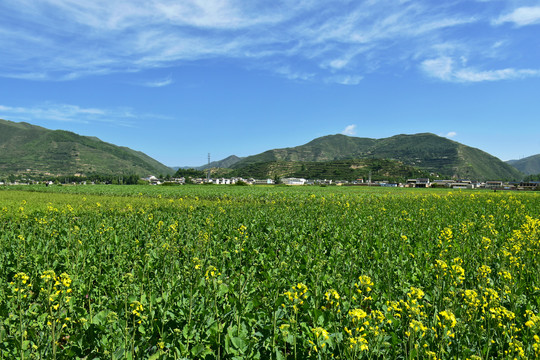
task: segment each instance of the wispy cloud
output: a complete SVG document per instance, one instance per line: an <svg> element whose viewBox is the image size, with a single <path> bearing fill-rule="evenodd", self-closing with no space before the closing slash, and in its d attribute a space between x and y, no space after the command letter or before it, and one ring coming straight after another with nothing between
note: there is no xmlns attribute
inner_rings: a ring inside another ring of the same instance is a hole
<svg viewBox="0 0 540 360"><path fill-rule="evenodd" d="M20 0L16 2L1 2L0 47L9 50L9 56L0 56L0 76L38 80L69 80L85 76L151 69L178 65L201 59L238 59L249 67L258 66L290 79L356 84L364 77L382 68L386 72L401 71L418 66L440 72L439 79L455 81L454 72L444 73L443 56L467 55L480 64L487 58L481 47L489 47L495 40L484 31L469 32L475 38L474 46L464 40L459 31L468 26L482 26L493 29L488 20L497 18L496 23L512 22L519 26L534 24L540 22L540 7L519 8L498 18L494 13L494 2L478 2L474 12L464 5L468 0L434 3L428 0L404 1L387 0L354 2L346 0L306 0L291 2L284 0L269 1L257 0L250 1L228 0L214 1L192 0L103 0L85 1L63 0ZM436 44L455 43L453 53L441 52ZM146 86L165 86L172 83L172 79L147 82ZM520 68L510 62L501 68Z"/></svg>
<svg viewBox="0 0 540 360"><path fill-rule="evenodd" d="M343 85L358 85L361 81L363 78L363 76L347 75L340 75L336 76L332 76L327 78L326 81L330 83L335 83Z"/></svg>
<svg viewBox="0 0 540 360"><path fill-rule="evenodd" d="M108 123L112 125L129 127L134 126L135 122L142 119L154 118L166 118L162 116L151 114L142 114L137 112L131 108L109 108L105 109L77 106L79 105L50 103L49 102L27 107L16 107L0 105L0 118L16 121L34 122L37 120L41 121L70 122L89 124L96 123Z"/></svg>
<svg viewBox="0 0 540 360"><path fill-rule="evenodd" d="M353 124L351 125L346 126L346 128L340 133L344 135L352 136L356 135L356 129L357 125Z"/></svg>
<svg viewBox="0 0 540 360"><path fill-rule="evenodd" d="M289 79L294 80L302 80L304 81L312 79L315 75L312 73L307 73L302 71L294 70L289 66L280 66L273 69L276 73L281 75Z"/></svg>
<svg viewBox="0 0 540 360"><path fill-rule="evenodd" d="M474 67L463 66L458 62L449 57L442 57L423 61L420 68L429 76L435 78L446 81L457 82L476 82L493 81L510 80L534 77L540 77L540 69L520 69L510 68L490 70L479 70Z"/></svg>
<svg viewBox="0 0 540 360"><path fill-rule="evenodd" d="M540 6L536 6L534 7L523 7L517 8L511 12L507 14L501 16L492 22L496 25L499 25L507 22L511 22L518 26L524 26L529 25L540 24Z"/></svg>
<svg viewBox="0 0 540 360"><path fill-rule="evenodd" d="M174 83L174 80L169 75L169 77L162 79L155 80L149 81L142 83L143 86L150 87L158 88L159 87L164 87Z"/></svg>

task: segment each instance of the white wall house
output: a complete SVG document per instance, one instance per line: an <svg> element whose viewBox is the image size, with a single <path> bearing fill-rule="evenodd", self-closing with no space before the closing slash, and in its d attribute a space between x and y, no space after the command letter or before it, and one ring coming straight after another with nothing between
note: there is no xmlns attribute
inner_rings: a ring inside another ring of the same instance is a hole
<svg viewBox="0 0 540 360"><path fill-rule="evenodd" d="M288 185L303 185L306 183L306 179L300 178L285 178L281 179L282 183Z"/></svg>

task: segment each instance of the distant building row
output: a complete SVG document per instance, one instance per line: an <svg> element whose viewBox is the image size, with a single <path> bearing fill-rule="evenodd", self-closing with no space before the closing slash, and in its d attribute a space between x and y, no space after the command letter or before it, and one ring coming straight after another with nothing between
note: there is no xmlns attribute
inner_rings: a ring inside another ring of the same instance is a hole
<svg viewBox="0 0 540 360"><path fill-rule="evenodd" d="M458 189L476 189L474 188L483 189L506 190L532 190L540 188L540 182L509 182L497 181L475 182L466 179L454 180L437 180L431 181L426 178L421 178L417 179L408 179L406 184L403 186L408 187L422 188L431 187L442 187Z"/></svg>
<svg viewBox="0 0 540 360"><path fill-rule="evenodd" d="M324 180L309 180L302 178L281 178L280 183L287 185L325 185L368 186L399 187L420 188L439 187L459 189L472 189L517 190L529 190L540 189L540 182L513 182L493 181L477 182L465 179L453 180L435 180L431 181L427 178L408 179L406 183L393 183L385 181L366 182L362 179L350 182L346 181ZM234 177L236 178L217 178L209 179L201 178L189 179L192 184L201 184L210 183L218 185L233 185L240 181L250 185L272 185L276 182L271 179L259 179ZM186 178L173 178L169 182L180 184L186 184ZM152 176L144 180L148 181L152 184L160 184L163 182Z"/></svg>

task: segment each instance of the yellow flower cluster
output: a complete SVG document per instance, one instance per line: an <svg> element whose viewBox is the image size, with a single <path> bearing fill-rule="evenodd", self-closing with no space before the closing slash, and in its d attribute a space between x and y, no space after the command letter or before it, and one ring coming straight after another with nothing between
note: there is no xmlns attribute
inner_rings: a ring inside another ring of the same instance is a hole
<svg viewBox="0 0 540 360"><path fill-rule="evenodd" d="M434 265L434 269L436 270L436 279L440 279L439 278L440 275L445 276L447 275L448 267L447 263L443 260L437 259Z"/></svg>
<svg viewBox="0 0 540 360"><path fill-rule="evenodd" d="M540 356L540 338L538 335L534 335L533 338L535 342L533 343L533 347L535 354L536 358L539 358Z"/></svg>
<svg viewBox="0 0 540 360"><path fill-rule="evenodd" d="M371 300L372 298L368 295L372 290L373 285L374 285L372 280L369 276L365 275L361 275L360 277L359 275L359 281L354 284L358 294L362 295L361 301Z"/></svg>
<svg viewBox="0 0 540 360"><path fill-rule="evenodd" d="M365 337L360 335L361 336L351 337L349 338L350 344L350 348L352 349L357 348L361 350L359 351L367 351L369 350L368 341Z"/></svg>
<svg viewBox="0 0 540 360"><path fill-rule="evenodd" d="M461 258L457 257L458 258L454 258L452 262L450 274L451 274L452 282L454 286L458 286L462 284L465 279L465 271L462 266L463 265L463 261Z"/></svg>
<svg viewBox="0 0 540 360"><path fill-rule="evenodd" d="M297 285L292 287L289 291L287 291L283 294L293 306L294 311L297 312L298 310L298 305L303 305L305 300L309 296L307 295L308 289L306 285L302 283L298 283ZM281 305L285 308L285 303Z"/></svg>
<svg viewBox="0 0 540 360"><path fill-rule="evenodd" d="M320 337L324 340L328 340L329 339L329 335L328 331L321 327L311 328L312 331L315 335L317 339Z"/></svg>
<svg viewBox="0 0 540 360"><path fill-rule="evenodd" d="M421 321L414 319L409 323L409 328L415 333L419 333L420 337L424 337L428 329ZM411 335L411 331L406 331L405 335L409 336Z"/></svg>
<svg viewBox="0 0 540 360"><path fill-rule="evenodd" d="M329 290L325 292L326 306L322 306L322 309L325 310L328 308L334 308L332 307L338 308L337 311L340 312L339 308L340 304L339 299L340 301L340 296L338 292L337 291L333 289L329 289Z"/></svg>
<svg viewBox="0 0 540 360"><path fill-rule="evenodd" d="M441 250L441 254L444 252L448 252L448 248L452 248L451 242L453 238L453 232L451 228L449 227L445 227L440 233L438 238L439 238L438 246Z"/></svg>
<svg viewBox="0 0 540 360"><path fill-rule="evenodd" d="M57 276L53 270L47 270L40 276L44 281L44 283L49 285L48 293L49 299L49 303L53 303L58 302L58 299L62 296L64 302L69 303L71 296L67 295L72 292L71 285L72 281L70 277L67 273L63 273ZM59 304L57 304L52 306L57 308ZM47 291L43 288L41 288L42 291Z"/></svg>
<svg viewBox="0 0 540 360"><path fill-rule="evenodd" d="M408 314L408 318L424 318L428 316L423 312L424 305L420 303L420 299L421 301L425 295L423 291L419 288L411 287L409 292L407 293L408 301L400 300L400 305Z"/></svg>
<svg viewBox="0 0 540 360"><path fill-rule="evenodd" d="M488 277L491 273L492 272L490 267L486 265L483 265L479 267L478 272L478 278L481 279L487 279L487 280L489 284L489 280Z"/></svg>
<svg viewBox="0 0 540 360"><path fill-rule="evenodd" d="M133 319L134 323L141 324L143 320L147 319L145 318L147 317L143 315L144 308L142 304L138 301L134 301L130 303L131 311L132 316L133 314Z"/></svg>
<svg viewBox="0 0 540 360"><path fill-rule="evenodd" d="M11 287L13 292L22 295L22 299L27 297L26 291L27 293L28 289L32 287L32 284L27 281L29 281L29 277L26 273L22 272L18 272L20 273L15 274L13 278L14 281L10 282Z"/></svg>
<svg viewBox="0 0 540 360"><path fill-rule="evenodd" d="M524 324L529 328L534 329L538 327L540 327L540 316L536 315L533 311L529 310L526 310L526 314L528 318L528 321Z"/></svg>
<svg viewBox="0 0 540 360"><path fill-rule="evenodd" d="M455 315L449 310L445 310L440 312L437 316L438 324L442 331L442 337L455 338L455 333L452 329L456 327L457 321ZM438 335L435 336L438 337Z"/></svg>
<svg viewBox="0 0 540 360"><path fill-rule="evenodd" d="M72 288L71 290L72 279L67 273L63 273L58 276L56 274L53 270L47 270L42 273L41 278L43 281L43 287L40 288L47 300L49 311L47 324L54 332L58 325L60 330L65 329L72 320L68 315L69 313L69 308L67 305L71 299Z"/></svg>
<svg viewBox="0 0 540 360"><path fill-rule="evenodd" d="M198 257L194 257L192 260L193 264L194 264L194 268L197 270L199 270L203 267L202 266L200 259Z"/></svg>
<svg viewBox="0 0 540 360"><path fill-rule="evenodd" d="M476 290L472 289L466 289L461 292L461 296L463 300L462 308L464 308L467 314L467 319L470 320L477 316L478 310L482 304L481 298Z"/></svg>
<svg viewBox="0 0 540 360"><path fill-rule="evenodd" d="M357 308L349 311L349 315L353 320L353 322L358 322L362 320L367 317L367 313L362 309Z"/></svg>
<svg viewBox="0 0 540 360"><path fill-rule="evenodd" d="M217 268L213 266L210 265L207 269L205 274L205 278L206 280L210 280L212 278L216 278L216 277L221 275L221 273L217 271ZM198 269L196 264L195 268Z"/></svg>
<svg viewBox="0 0 540 360"><path fill-rule="evenodd" d="M451 328L453 328L456 326L457 322L455 315L449 310L446 310L439 313L439 315L448 323L449 323ZM439 326L444 326L442 325L441 324L441 320L439 316L438 318L439 322Z"/></svg>
<svg viewBox="0 0 540 360"><path fill-rule="evenodd" d="M130 305L131 308L133 308L132 313L134 315L138 317L141 317L141 312L144 311L143 305L138 301L133 301Z"/></svg>

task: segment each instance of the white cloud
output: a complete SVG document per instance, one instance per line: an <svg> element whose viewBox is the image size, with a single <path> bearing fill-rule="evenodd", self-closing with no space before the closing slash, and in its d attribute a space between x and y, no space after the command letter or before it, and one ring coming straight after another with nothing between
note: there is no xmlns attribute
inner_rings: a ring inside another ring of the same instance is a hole
<svg viewBox="0 0 540 360"><path fill-rule="evenodd" d="M516 9L512 12L508 14L500 16L499 18L493 21L493 24L498 25L508 22L511 22L518 26L523 26L536 24L540 24L540 5L535 7L521 7Z"/></svg>
<svg viewBox="0 0 540 360"><path fill-rule="evenodd" d="M305 81L313 79L315 75L312 73L307 73L293 70L290 66L283 66L279 67L277 67L274 71L279 74L289 79L294 80L301 80Z"/></svg>
<svg viewBox="0 0 540 360"><path fill-rule="evenodd" d="M526 69L515 69L511 68L495 70L481 71L471 68L466 68L456 71L454 76L458 81L469 82L495 81L504 80L508 80L525 78L532 77L540 77L540 70Z"/></svg>
<svg viewBox="0 0 540 360"><path fill-rule="evenodd" d="M155 118L166 118L159 115L139 113L130 108L113 108L103 109L87 107L81 107L77 105L50 103L43 103L34 106L26 107L15 107L0 105L0 118L16 121L20 121L33 122L37 120L42 121L69 122L82 123L87 124L99 122L129 127L134 125L134 122L139 119Z"/></svg>
<svg viewBox="0 0 540 360"><path fill-rule="evenodd" d="M444 135L444 137L451 138L455 137L456 135L457 137L457 133L453 131L451 131Z"/></svg>
<svg viewBox="0 0 540 360"><path fill-rule="evenodd" d="M259 67L288 78L354 84L375 71L397 65L401 69L407 69L420 62L422 69L438 78L456 81L452 60L463 56L472 62L480 63L489 56L482 53L480 44L489 49L493 43L492 38L470 45L453 31L473 23L479 26L486 23L481 11L472 13L458 1L435 3L428 0L406 1L384 0L359 2L318 0L287 1L191 0L99 0L89 1L67 0L20 0L16 2L0 2L0 13L5 15L0 23L0 48L10 49L10 55L0 57L0 76L38 80L70 80L85 76L168 67L202 59L240 59L247 68ZM539 7L519 8L512 13L501 17L500 22L512 21L519 25L531 24L540 21ZM143 84L156 87L170 85L172 78ZM437 43L453 45L453 50L436 49ZM480 37L487 32L477 31L474 36ZM518 68L510 63L501 68ZM462 74L465 79L471 74Z"/></svg>
<svg viewBox="0 0 540 360"><path fill-rule="evenodd" d="M144 82L142 85L148 87L156 87L154 88L160 87L164 87L174 83L174 81L169 75L169 77L162 79Z"/></svg>
<svg viewBox="0 0 540 360"><path fill-rule="evenodd" d="M332 76L327 78L326 81L328 83L335 83L343 85L357 85L362 81L363 77L364 76L356 75L340 75L336 76Z"/></svg>
<svg viewBox="0 0 540 360"><path fill-rule="evenodd" d="M353 124L351 125L346 126L346 128L340 133L344 135L352 136L356 135L356 129L357 125Z"/></svg>
<svg viewBox="0 0 540 360"><path fill-rule="evenodd" d="M450 80L452 75L453 61L450 57L441 57L434 59L429 59L422 62L421 66L422 70L430 76L438 78L444 80Z"/></svg>
<svg viewBox="0 0 540 360"><path fill-rule="evenodd" d="M510 68L491 70L479 70L474 67L469 67L465 66L467 62L461 61L462 67L454 66L457 62L449 57L442 57L434 59L429 59L422 62L421 68L428 76L451 82L474 82L495 81L521 79L540 76L540 69L518 69Z"/></svg>

